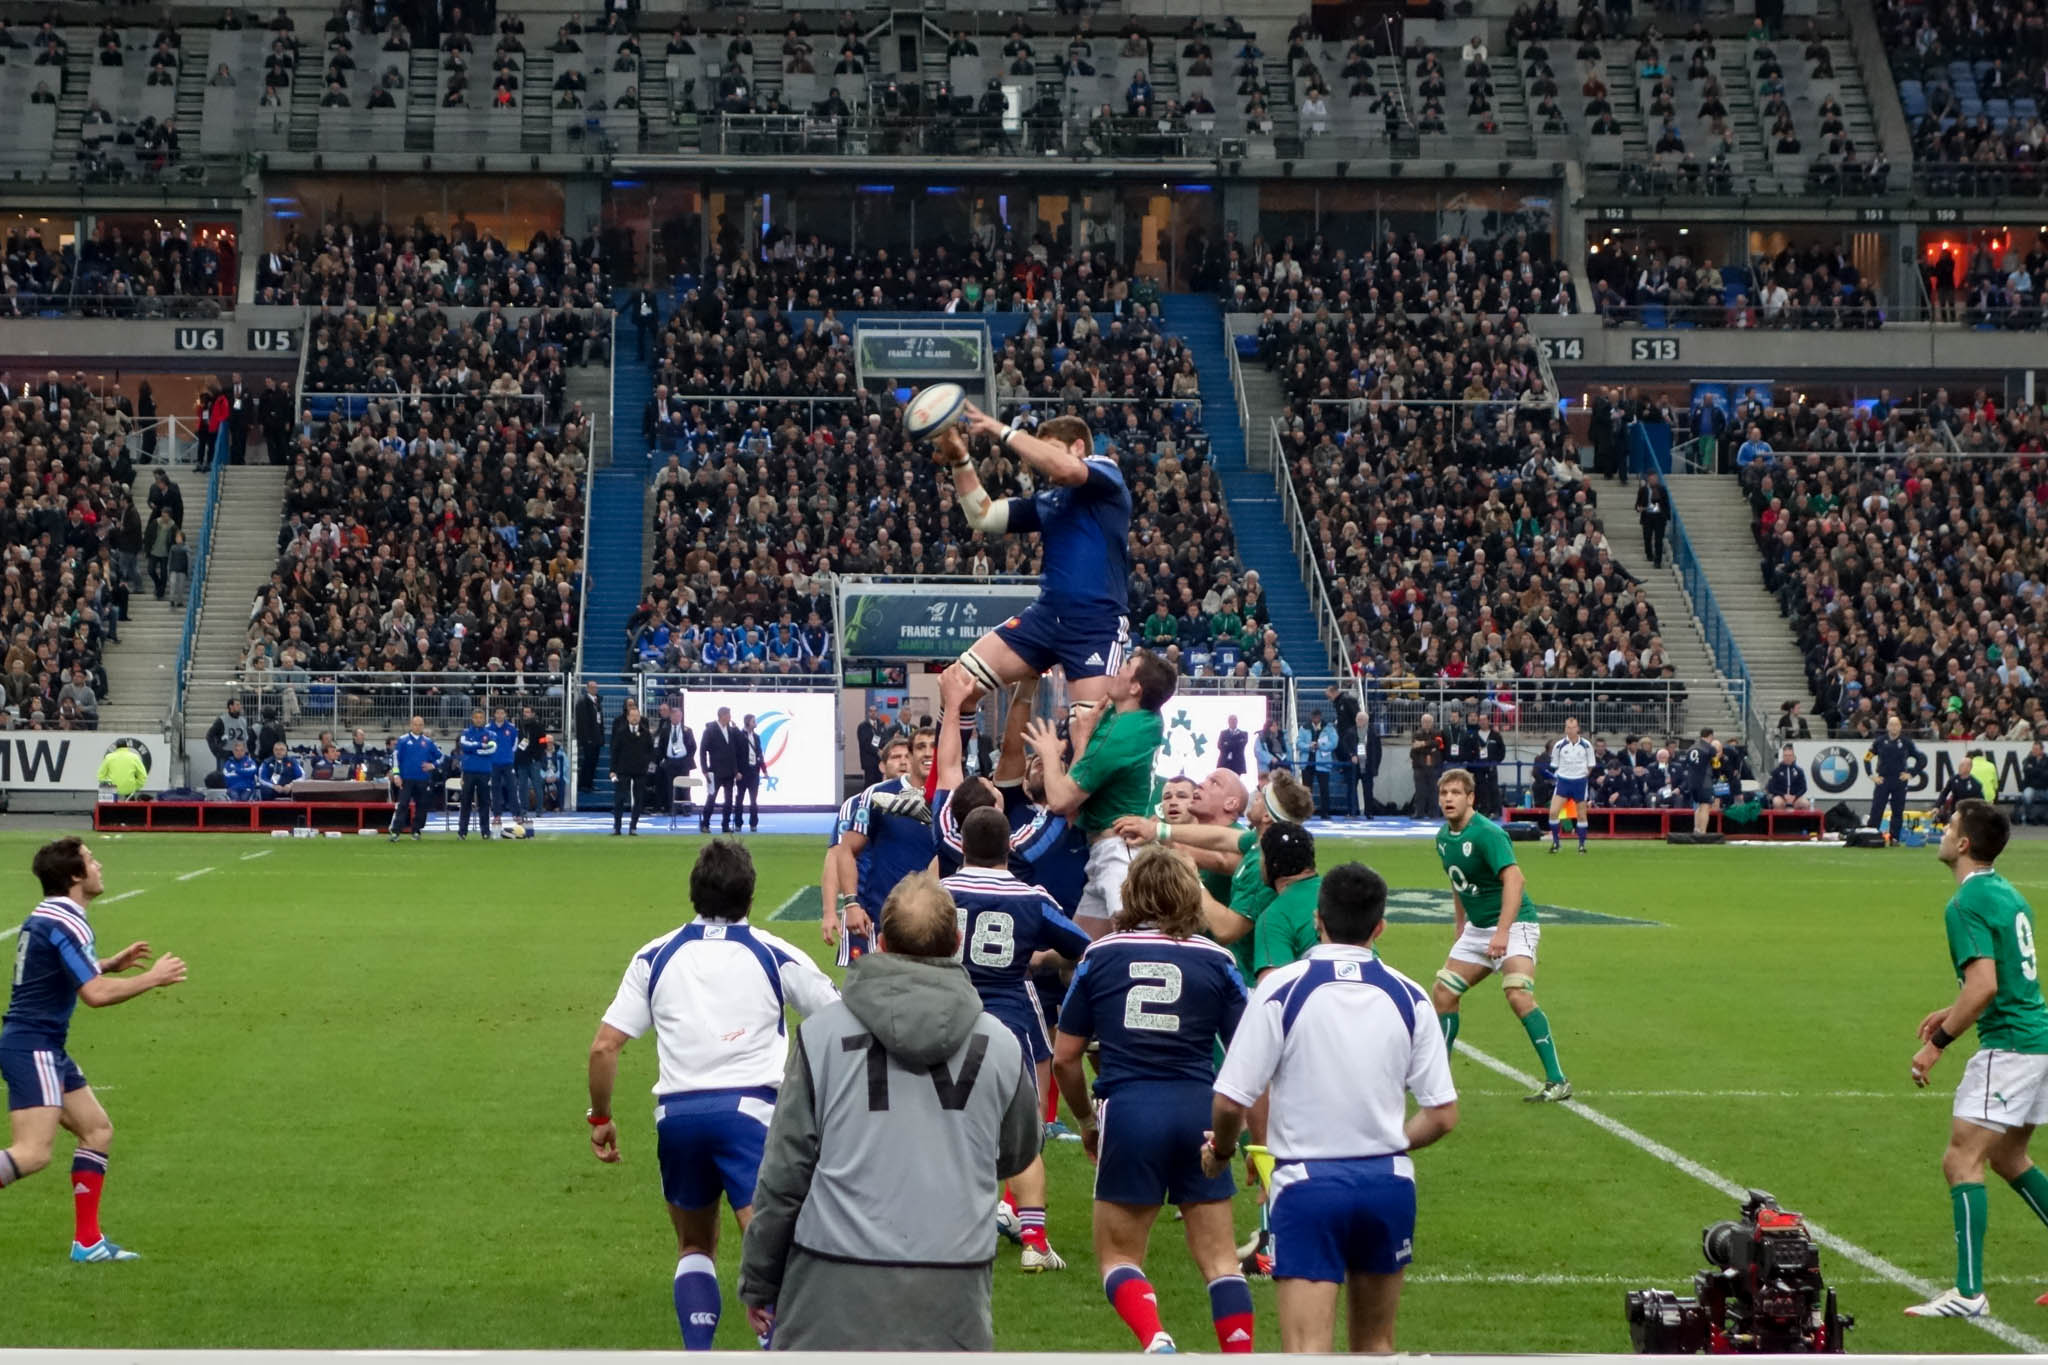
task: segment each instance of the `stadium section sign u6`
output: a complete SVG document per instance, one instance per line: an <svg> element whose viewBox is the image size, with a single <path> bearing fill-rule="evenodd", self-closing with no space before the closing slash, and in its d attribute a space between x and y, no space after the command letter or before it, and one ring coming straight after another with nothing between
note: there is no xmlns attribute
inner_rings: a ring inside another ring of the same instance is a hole
<svg viewBox="0 0 2048 1365"><path fill-rule="evenodd" d="M858 335L861 368L866 372L885 375L980 375L983 371L982 339L979 333L959 330L899 331L862 330Z"/></svg>
<svg viewBox="0 0 2048 1365"><path fill-rule="evenodd" d="M879 660L951 660L989 630L1032 605L1039 593L1036 584L874 583L847 586L844 593L842 653L846 659Z"/></svg>
<svg viewBox="0 0 2048 1365"><path fill-rule="evenodd" d="M0 735L0 787L12 791L85 792L98 790L97 772L107 753L119 744L134 750L142 759L148 774L144 790L162 790L168 774L156 765L167 761L171 748L163 736L96 732L11 731Z"/></svg>

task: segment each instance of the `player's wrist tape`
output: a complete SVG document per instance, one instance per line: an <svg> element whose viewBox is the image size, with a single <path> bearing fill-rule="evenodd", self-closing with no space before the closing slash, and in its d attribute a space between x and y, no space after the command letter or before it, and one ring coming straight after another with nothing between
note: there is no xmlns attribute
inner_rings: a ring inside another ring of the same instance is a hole
<svg viewBox="0 0 2048 1365"><path fill-rule="evenodd" d="M608 1114L600 1115L594 1109L586 1111L586 1121L593 1128L603 1126L612 1122L612 1117Z"/></svg>
<svg viewBox="0 0 2048 1365"><path fill-rule="evenodd" d="M1170 844L1172 840L1172 826L1163 820L1156 822L1156 839L1159 844Z"/></svg>
<svg viewBox="0 0 2048 1365"><path fill-rule="evenodd" d="M1017 432L1016 424L1005 424L998 437L998 446L1007 452L1012 438Z"/></svg>
<svg viewBox="0 0 2048 1365"><path fill-rule="evenodd" d="M842 915L850 908L857 904L857 895L853 893L838 893L836 897L836 908Z"/></svg>
<svg viewBox="0 0 2048 1365"><path fill-rule="evenodd" d="M1938 1051L1944 1050L1955 1040L1953 1035L1949 1034L1941 1025L1937 1024L1932 1031L1929 1041Z"/></svg>

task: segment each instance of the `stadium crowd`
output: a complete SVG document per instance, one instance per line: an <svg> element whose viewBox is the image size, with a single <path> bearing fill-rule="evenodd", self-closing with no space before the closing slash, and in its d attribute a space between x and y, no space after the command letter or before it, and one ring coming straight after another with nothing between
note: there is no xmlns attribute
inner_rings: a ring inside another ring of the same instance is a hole
<svg viewBox="0 0 2048 1365"><path fill-rule="evenodd" d="M713 233L716 256L701 285L733 308L800 310L859 308L956 313L1021 311L1034 301L1091 306L1101 314L1122 314L1129 305L1156 303L1156 286L1116 264L1111 256L1085 248L1068 254L1046 237L1020 247L1003 239L993 226L976 229L970 241L958 246L913 247L900 252L878 247L855 253L812 234L801 238L786 228L772 228L763 238L763 256L754 259L744 250L736 226L722 219Z"/></svg>
<svg viewBox="0 0 2048 1365"><path fill-rule="evenodd" d="M135 236L103 221L95 238L52 251L33 227L9 233L0 272L0 316L28 316L51 311L95 317L179 318L216 316L231 303L239 281L235 247L225 234L194 239L183 225L163 226Z"/></svg>
<svg viewBox="0 0 2048 1365"><path fill-rule="evenodd" d="M1973 178L2038 190L2041 183L2037 167L2048 139L2039 108L2048 98L2048 27L2037 4L2012 2L1966 3L1962 0L1883 0L1876 10L1905 113L1912 127L1916 160L1934 165L1936 183L1957 186Z"/></svg>
<svg viewBox="0 0 2048 1365"><path fill-rule="evenodd" d="M544 308L599 313L611 298L599 238L594 234L581 240L540 230L518 251L459 215L445 233L417 219L409 228L375 220L360 224L351 219L309 230L294 228L278 248L258 255L255 303L266 305L399 308Z"/></svg>
<svg viewBox="0 0 2048 1365"><path fill-rule="evenodd" d="M2044 488L2038 470L2007 460L1904 458L1886 461L1774 456L1752 460L1740 474L1755 517L1764 581L1794 625L1821 716L1834 732L1868 737L1880 733L1888 714L1899 714L1912 733L1946 739L2024 739L2048 732L2041 701L2041 631L2048 618L2041 595Z"/></svg>
<svg viewBox="0 0 2048 1365"><path fill-rule="evenodd" d="M1874 330L1884 325L1884 307L1879 294L1838 247L1817 244L1785 248L1772 257L1757 256L1750 264L1719 267L1707 255L1695 260L1683 252L1594 253L1587 270L1593 291L1593 309L1610 327L1631 321L1736 329L1752 328Z"/></svg>
<svg viewBox="0 0 2048 1365"><path fill-rule="evenodd" d="M20 385L0 375L0 639L0 727L72 730L94 728L109 691L103 652L129 614L131 592L142 591L146 570L164 597L173 543L180 541L185 512L181 490L161 471L141 496L134 492L138 474L125 437L135 408L126 395L92 390L82 373L65 380L55 370L39 381Z"/></svg>

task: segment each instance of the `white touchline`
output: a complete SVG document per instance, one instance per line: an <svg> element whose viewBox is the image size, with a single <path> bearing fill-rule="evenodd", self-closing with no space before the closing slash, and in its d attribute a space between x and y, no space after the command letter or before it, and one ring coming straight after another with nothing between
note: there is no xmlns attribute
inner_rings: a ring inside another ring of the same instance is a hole
<svg viewBox="0 0 2048 1365"><path fill-rule="evenodd" d="M1746 1190L1738 1184L1613 1118L1576 1101L1563 1101L1562 1108L1736 1201L1745 1198ZM1809 1219L1807 1224L1817 1242L1888 1281L1908 1289L1925 1298L1932 1298L1942 1287L1921 1278L1866 1249L1835 1234ZM2038 1354L2048 1352L2048 1345L1993 1316L1963 1320L2025 1352ZM1468 1046L1456 1049L1458 1054L1531 1090L1539 1087L1539 1080L1480 1050Z"/></svg>
<svg viewBox="0 0 2048 1365"><path fill-rule="evenodd" d="M262 858L270 855L275 850L269 849L263 849L258 851L241 855L241 861L247 861Z"/></svg>
<svg viewBox="0 0 2048 1365"><path fill-rule="evenodd" d="M98 904L104 906L144 894L148 888L138 888L100 899ZM0 930L0 943L10 939L18 934L20 928L19 924Z"/></svg>
<svg viewBox="0 0 2048 1365"><path fill-rule="evenodd" d="M1638 1098L1676 1099L1861 1099L1892 1101L1924 1102L1949 1098L1931 1089L1890 1091L1861 1090L1727 1089L1626 1089L1593 1091L1589 1097L1599 1099ZM1472 1091L1473 1093L1495 1096L1519 1096L1522 1092L1503 1088Z"/></svg>
<svg viewBox="0 0 2048 1365"><path fill-rule="evenodd" d="M176 880L181 882L190 880L208 874L215 870L212 865L177 875Z"/></svg>

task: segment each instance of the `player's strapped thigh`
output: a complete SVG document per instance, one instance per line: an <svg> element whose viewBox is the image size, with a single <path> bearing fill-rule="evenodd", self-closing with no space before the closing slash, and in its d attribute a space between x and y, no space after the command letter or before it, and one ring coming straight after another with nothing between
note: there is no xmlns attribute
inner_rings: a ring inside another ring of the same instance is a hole
<svg viewBox="0 0 2048 1365"><path fill-rule="evenodd" d="M1533 970L1516 970L1504 969L1500 977L1500 984L1503 992L1525 991L1533 992L1535 985Z"/></svg>
<svg viewBox="0 0 2048 1365"><path fill-rule="evenodd" d="M1447 966L1438 971L1435 977L1436 984L1441 986L1455 998L1463 995L1476 983Z"/></svg>

